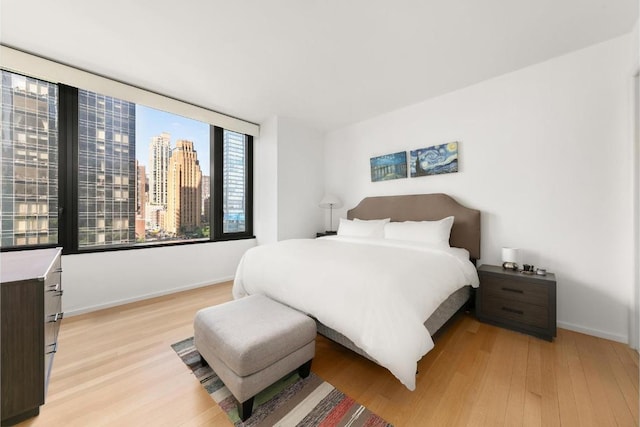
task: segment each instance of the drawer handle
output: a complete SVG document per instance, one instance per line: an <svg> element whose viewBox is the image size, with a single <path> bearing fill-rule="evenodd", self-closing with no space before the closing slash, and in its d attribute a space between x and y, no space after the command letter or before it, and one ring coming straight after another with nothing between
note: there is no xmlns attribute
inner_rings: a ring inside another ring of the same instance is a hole
<svg viewBox="0 0 640 427"><path fill-rule="evenodd" d="M517 314L522 315L525 313L521 310L514 309L507 307L502 307L501 310L508 312Z"/></svg>
<svg viewBox="0 0 640 427"><path fill-rule="evenodd" d="M48 289L46 290L49 292L55 292L59 290L60 288L60 282L59 282L54 285L49 285Z"/></svg>
<svg viewBox="0 0 640 427"><path fill-rule="evenodd" d="M62 320L63 318L64 313L62 312L58 312L54 315L51 315L52 319L53 320L49 320L48 323L55 323L59 320Z"/></svg>
<svg viewBox="0 0 640 427"><path fill-rule="evenodd" d="M64 270L60 267L58 269L57 267L54 271L54 272L59 273L60 273Z"/></svg>
<svg viewBox="0 0 640 427"><path fill-rule="evenodd" d="M48 347L53 347L53 349L45 353L45 355L52 354L56 353L57 351L57 342L54 343L49 345Z"/></svg>
<svg viewBox="0 0 640 427"><path fill-rule="evenodd" d="M523 290L517 289L512 288L502 287L502 290L505 291L510 292L523 294L524 292Z"/></svg>

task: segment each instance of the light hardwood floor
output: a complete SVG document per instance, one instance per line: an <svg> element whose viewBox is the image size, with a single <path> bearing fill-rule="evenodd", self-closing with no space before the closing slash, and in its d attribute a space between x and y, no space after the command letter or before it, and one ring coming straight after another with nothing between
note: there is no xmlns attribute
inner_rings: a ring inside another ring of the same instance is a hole
<svg viewBox="0 0 640 427"><path fill-rule="evenodd" d="M551 343L477 322L471 315L459 315L437 339L435 348L420 361L416 392L410 392L384 369L322 337L317 338L317 354L312 367L314 372L396 426L507 426L528 425L551 426L638 426L638 354L625 345L560 329L556 340ZM231 425L223 413L173 351L169 345L193 335L192 320L197 309L231 300L231 283L225 283L70 318L63 321L46 403L37 417L25 422L20 426L218 426Z"/></svg>

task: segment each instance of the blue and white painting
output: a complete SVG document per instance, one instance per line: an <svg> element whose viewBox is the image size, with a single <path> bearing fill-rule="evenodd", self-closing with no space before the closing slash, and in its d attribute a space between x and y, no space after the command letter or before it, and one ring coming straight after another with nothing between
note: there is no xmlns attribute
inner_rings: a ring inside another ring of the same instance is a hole
<svg viewBox="0 0 640 427"><path fill-rule="evenodd" d="M449 173L458 172L458 142L452 142L448 143L410 151L410 161L411 177L415 177Z"/></svg>
<svg viewBox="0 0 640 427"><path fill-rule="evenodd" d="M371 181L375 182L403 178L407 178L407 157L405 151L391 154L370 158L371 176Z"/></svg>

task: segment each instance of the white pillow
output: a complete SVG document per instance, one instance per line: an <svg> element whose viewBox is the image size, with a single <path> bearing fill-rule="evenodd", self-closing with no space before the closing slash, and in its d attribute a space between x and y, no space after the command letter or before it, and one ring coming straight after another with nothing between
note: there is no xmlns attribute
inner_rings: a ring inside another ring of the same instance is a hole
<svg viewBox="0 0 640 427"><path fill-rule="evenodd" d="M372 220L366 220L355 218L354 217L354 221L357 222L368 222L373 224L374 223L381 223L385 224L391 221L391 219L389 218L380 219Z"/></svg>
<svg viewBox="0 0 640 427"><path fill-rule="evenodd" d="M357 237L373 237L384 238L384 227L391 219L375 220L349 220L344 218L340 218L340 223L336 234L340 236Z"/></svg>
<svg viewBox="0 0 640 427"><path fill-rule="evenodd" d="M449 241L451 229L454 221L454 217L450 216L441 220L435 221L417 221L391 222L385 225L384 230L384 238L389 239L418 242L422 242L449 247Z"/></svg>

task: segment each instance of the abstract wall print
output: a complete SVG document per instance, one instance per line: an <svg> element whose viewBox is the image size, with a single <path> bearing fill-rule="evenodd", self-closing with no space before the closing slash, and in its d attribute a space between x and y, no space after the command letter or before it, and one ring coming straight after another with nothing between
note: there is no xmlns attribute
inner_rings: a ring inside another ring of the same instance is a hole
<svg viewBox="0 0 640 427"><path fill-rule="evenodd" d="M407 160L406 151L370 158L371 176L371 181L374 182L389 180L403 178L407 178Z"/></svg>
<svg viewBox="0 0 640 427"><path fill-rule="evenodd" d="M410 159L411 177L415 177L449 173L458 172L458 142L452 142L448 143L410 151Z"/></svg>

